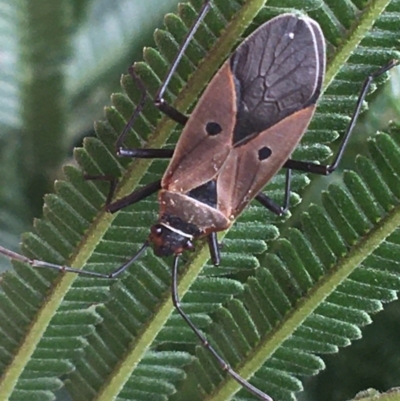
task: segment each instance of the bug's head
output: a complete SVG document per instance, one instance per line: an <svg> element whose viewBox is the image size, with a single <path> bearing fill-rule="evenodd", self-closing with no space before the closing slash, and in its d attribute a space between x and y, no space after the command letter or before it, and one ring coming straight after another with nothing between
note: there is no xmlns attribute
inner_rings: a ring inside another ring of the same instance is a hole
<svg viewBox="0 0 400 401"><path fill-rule="evenodd" d="M192 236L184 235L177 230L171 229L164 225L160 224L156 224L152 226L150 235L149 240L153 243L154 247L154 253L158 256L168 256L181 254L184 250L191 250L195 247L192 242Z"/></svg>

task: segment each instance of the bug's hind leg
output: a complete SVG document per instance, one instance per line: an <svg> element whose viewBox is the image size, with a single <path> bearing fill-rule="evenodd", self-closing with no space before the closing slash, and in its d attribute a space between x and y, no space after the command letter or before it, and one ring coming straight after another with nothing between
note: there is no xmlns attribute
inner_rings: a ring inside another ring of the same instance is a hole
<svg viewBox="0 0 400 401"><path fill-rule="evenodd" d="M263 193L258 194L255 199L268 209L279 216L285 213L289 209L290 191L290 174L291 170L305 171L306 172L322 175L328 175L336 170L341 160L361 110L362 104L373 80L399 64L400 60L391 60L390 62L369 75L365 80L359 96L350 122L344 135L341 143L332 163L328 165L321 165L316 163L301 161L290 159L282 166L287 169L287 175L285 191L285 198L283 207L279 205Z"/></svg>
<svg viewBox="0 0 400 401"><path fill-rule="evenodd" d="M290 169L308 172L321 175L328 175L334 172L339 165L348 143L350 137L353 132L356 122L360 113L363 102L370 86L374 79L380 76L399 64L400 60L392 60L369 75L365 80L360 93L351 119L338 150L331 164L327 165L322 165L310 162L299 161L290 159L285 163L284 167Z"/></svg>
<svg viewBox="0 0 400 401"><path fill-rule="evenodd" d="M259 193L255 198L256 200L273 213L279 216L283 215L289 208L290 206L291 182L291 169L288 168L286 171L285 192L284 201L283 206L279 205L274 201L262 192Z"/></svg>

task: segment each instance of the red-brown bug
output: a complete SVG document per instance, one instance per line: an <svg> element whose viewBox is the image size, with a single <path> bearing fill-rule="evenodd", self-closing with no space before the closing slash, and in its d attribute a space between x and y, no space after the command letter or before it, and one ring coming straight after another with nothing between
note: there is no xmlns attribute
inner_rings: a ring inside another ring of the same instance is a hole
<svg viewBox="0 0 400 401"><path fill-rule="evenodd" d="M218 354L181 308L177 290L179 257L183 251L193 248L193 241L202 237L207 238L213 263L218 264L220 259L216 233L228 229L234 220L254 198L276 214L281 215L288 207L290 191L290 170L294 169L321 174L330 174L338 166L371 81L394 66L396 62L391 62L368 77L363 87L352 119L332 164L327 166L292 160L290 156L308 126L321 90L325 69L325 46L323 34L318 24L308 17L294 14L283 14L264 24L243 42L223 65L211 81L190 117L185 116L164 101L163 95L189 42L210 6L211 0L204 2L203 8L186 38L154 100L156 106L175 121L185 126L175 150L155 149L126 149L122 147L126 133L143 107L147 94L143 84L131 68L130 73L142 90L142 99L117 142L117 150L120 157L159 158L171 157L171 161L162 179L150 184L115 202L107 202L107 210L113 213L159 191L160 216L157 223L152 227L149 238L135 256L109 275L75 269L30 259L0 247L0 253L35 266L105 278L114 278L140 257L152 242L157 256L175 255L172 278L172 296L175 307L203 344L213 355L224 370L259 399L270 401L270 397L239 376ZM260 191L282 166L288 170L284 207L276 204ZM94 179L103 179L106 177L87 177Z"/></svg>

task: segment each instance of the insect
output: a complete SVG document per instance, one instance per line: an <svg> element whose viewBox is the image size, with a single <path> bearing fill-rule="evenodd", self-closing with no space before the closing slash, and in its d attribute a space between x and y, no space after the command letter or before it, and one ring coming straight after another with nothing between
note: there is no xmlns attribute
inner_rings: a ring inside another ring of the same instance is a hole
<svg viewBox="0 0 400 401"><path fill-rule="evenodd" d="M207 239L213 264L219 265L220 253L216 232L227 230L253 198L277 215L283 214L289 207L290 187L290 174L292 169L324 175L332 173L340 162L371 81L398 63L393 60L366 78L355 111L331 165L322 165L294 160L290 157L305 131L312 117L320 94L325 72L325 43L323 34L317 22L304 15L283 14L264 24L243 41L212 79L189 118L166 102L163 96L184 52L211 5L211 0L207 0L184 41L154 99L154 104L159 110L184 127L175 149L126 149L123 145L126 134L143 108L148 95L143 83L131 67L130 73L142 92L142 97L129 122L117 141L116 147L118 156L137 158L172 158L163 177L123 198L113 202L111 190L105 209L114 213L157 192L160 206L159 220L151 229L150 235L136 255L113 272L107 275L30 259L1 247L0 252L8 257L28 263L35 267L41 267L105 278L115 278L139 258L151 244L157 256L174 256L172 275L172 299L177 311L191 328L206 349L210 351L223 370L260 400L271 401L271 397L259 390L235 372L208 342L181 307L177 289L179 256L185 251L193 249L195 240L203 237ZM280 206L261 191L281 167L287 169L284 205ZM109 179L105 177L86 177L90 179Z"/></svg>

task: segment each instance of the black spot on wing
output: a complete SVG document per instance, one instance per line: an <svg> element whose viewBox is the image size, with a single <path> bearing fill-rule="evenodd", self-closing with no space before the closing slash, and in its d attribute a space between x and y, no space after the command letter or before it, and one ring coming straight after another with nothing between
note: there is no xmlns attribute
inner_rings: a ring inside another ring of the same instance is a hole
<svg viewBox="0 0 400 401"><path fill-rule="evenodd" d="M268 147L264 146L258 150L258 157L260 161L266 160L267 159L271 156L272 152L272 150Z"/></svg>
<svg viewBox="0 0 400 401"><path fill-rule="evenodd" d="M237 109L236 124L233 137L233 144L239 146L261 132L272 126L289 115L310 105L310 101L316 102L319 93L324 71L324 58L320 58L325 51L323 37L317 24L311 25L308 18L301 18L292 14L285 14L270 21L259 28L239 46L235 53L230 57L230 65L234 78L237 101ZM320 35L317 42L316 31Z"/></svg>
<svg viewBox="0 0 400 401"><path fill-rule="evenodd" d="M216 122L208 122L206 125L206 131L208 135L213 136L217 135L222 132L222 128L221 125Z"/></svg>

